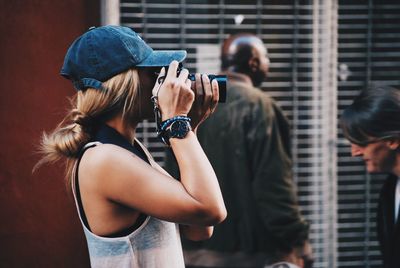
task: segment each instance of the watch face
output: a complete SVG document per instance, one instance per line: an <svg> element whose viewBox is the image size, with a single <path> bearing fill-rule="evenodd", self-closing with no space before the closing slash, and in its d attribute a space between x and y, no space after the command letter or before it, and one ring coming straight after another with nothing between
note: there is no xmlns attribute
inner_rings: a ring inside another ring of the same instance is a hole
<svg viewBox="0 0 400 268"><path fill-rule="evenodd" d="M171 124L170 131L170 137L175 138L184 138L190 130L190 123L186 121L182 120L177 120Z"/></svg>

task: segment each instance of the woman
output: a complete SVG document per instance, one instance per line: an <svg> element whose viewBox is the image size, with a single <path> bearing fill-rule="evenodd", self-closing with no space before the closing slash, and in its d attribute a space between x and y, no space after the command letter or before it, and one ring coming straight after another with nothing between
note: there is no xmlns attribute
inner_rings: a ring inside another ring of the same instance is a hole
<svg viewBox="0 0 400 268"><path fill-rule="evenodd" d="M400 256L398 253L400 246L400 222L399 218L400 202L400 129L400 90L390 87L377 87L375 86L362 91L350 106L345 109L341 118L341 123L344 135L351 143L351 150L352 156L357 156L362 157L366 164L367 171L371 173L386 173L390 175L385 182L381 191L378 210L378 219L377 231L384 263L384 267L400 267Z"/></svg>
<svg viewBox="0 0 400 268"><path fill-rule="evenodd" d="M178 51L154 51L130 28L115 26L105 26L97 28L92 28L73 43L67 52L61 74L72 81L78 91L71 112L52 133L43 137L42 146L45 156L39 164L65 157L68 163L67 169L78 210L87 240L92 267L184 267L179 230L189 239L198 240L210 238L214 226L226 217L226 211L216 176L195 135L196 128L211 112L218 100L218 85L215 80L211 83L206 75L196 75L196 91L203 92L202 97L197 96L192 118L187 117L195 98L186 68L178 72L178 63L184 59L186 52ZM159 117L159 134L172 148L180 168L180 181L169 176L151 157L148 152L135 137L135 130L139 121L153 116L153 107ZM168 70L160 67L169 65Z"/></svg>

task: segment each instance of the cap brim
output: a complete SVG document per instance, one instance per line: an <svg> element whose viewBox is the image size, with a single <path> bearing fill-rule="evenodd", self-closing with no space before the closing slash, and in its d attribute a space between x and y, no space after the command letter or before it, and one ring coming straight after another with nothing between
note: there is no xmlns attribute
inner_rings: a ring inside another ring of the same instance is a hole
<svg viewBox="0 0 400 268"><path fill-rule="evenodd" d="M184 50L168 50L164 51L160 50L154 50L147 58L135 66L142 67L152 67L167 66L174 60L181 62L186 58L187 52Z"/></svg>

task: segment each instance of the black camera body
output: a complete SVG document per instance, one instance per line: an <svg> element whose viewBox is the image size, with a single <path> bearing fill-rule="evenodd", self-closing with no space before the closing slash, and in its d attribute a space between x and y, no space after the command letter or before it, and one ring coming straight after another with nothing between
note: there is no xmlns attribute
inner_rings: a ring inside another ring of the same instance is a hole
<svg viewBox="0 0 400 268"><path fill-rule="evenodd" d="M215 80L217 81L219 89L219 103L224 103L226 102L227 90L227 76L225 75L219 75L209 74L207 75L210 81ZM189 73L188 78L190 80L193 82L195 81L195 74ZM177 76L178 76L182 68L182 64L180 64L177 71ZM164 80L165 76L157 78L159 83L160 83ZM166 74L168 70L168 66L165 66L165 72Z"/></svg>

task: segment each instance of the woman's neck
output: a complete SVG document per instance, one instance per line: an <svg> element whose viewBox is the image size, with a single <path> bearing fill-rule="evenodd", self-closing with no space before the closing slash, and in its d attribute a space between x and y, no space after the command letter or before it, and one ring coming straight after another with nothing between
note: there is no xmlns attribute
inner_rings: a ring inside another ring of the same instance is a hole
<svg viewBox="0 0 400 268"><path fill-rule="evenodd" d="M121 117L118 116L106 122L107 125L113 128L128 140L131 141L133 141L135 137L135 131L136 127L127 127L124 123Z"/></svg>

